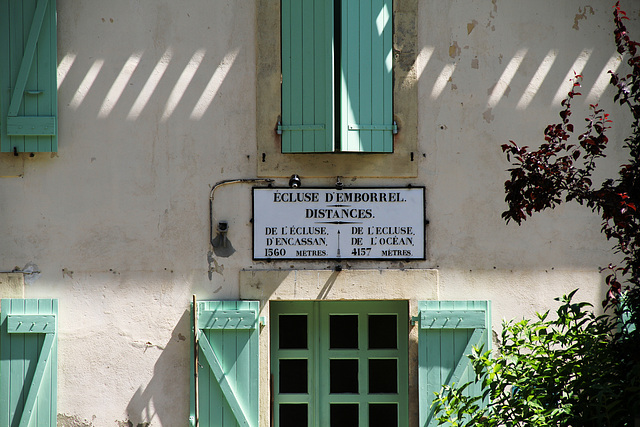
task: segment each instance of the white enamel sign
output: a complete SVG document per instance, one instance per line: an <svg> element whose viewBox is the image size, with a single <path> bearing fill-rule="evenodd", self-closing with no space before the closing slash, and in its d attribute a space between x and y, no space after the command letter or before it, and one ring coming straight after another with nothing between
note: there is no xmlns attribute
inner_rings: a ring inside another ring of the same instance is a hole
<svg viewBox="0 0 640 427"><path fill-rule="evenodd" d="M410 188L345 188L340 190L325 188L253 188L253 259L425 259L425 216L424 187Z"/></svg>

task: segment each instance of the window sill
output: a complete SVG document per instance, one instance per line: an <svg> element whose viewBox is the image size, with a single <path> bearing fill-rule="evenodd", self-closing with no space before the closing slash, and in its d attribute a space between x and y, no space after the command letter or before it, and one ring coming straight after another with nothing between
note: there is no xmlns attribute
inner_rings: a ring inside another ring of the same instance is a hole
<svg viewBox="0 0 640 427"><path fill-rule="evenodd" d="M417 153L410 151L404 147L397 147L395 153L325 153L283 154L278 149L269 150L264 144L258 154L257 176L262 177L281 177L288 176L293 172L306 177L333 177L338 176L347 177L351 176L364 177L417 177L418 165ZM273 144L267 144L271 147L279 147L279 138L274 133ZM396 145L400 140L400 134L396 138Z"/></svg>

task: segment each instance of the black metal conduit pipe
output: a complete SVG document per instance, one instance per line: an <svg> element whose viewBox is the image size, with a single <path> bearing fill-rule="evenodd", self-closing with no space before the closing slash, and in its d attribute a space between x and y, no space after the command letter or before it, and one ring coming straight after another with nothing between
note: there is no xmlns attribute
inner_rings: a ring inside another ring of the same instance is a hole
<svg viewBox="0 0 640 427"><path fill-rule="evenodd" d="M213 207L214 193L217 188L221 186L230 184L239 183L256 183L261 182L268 183L272 183L276 180L269 178L246 178L244 179L235 179L223 180L216 183L212 188L210 192L209 203L209 214L210 236L210 242L213 247L213 237Z"/></svg>

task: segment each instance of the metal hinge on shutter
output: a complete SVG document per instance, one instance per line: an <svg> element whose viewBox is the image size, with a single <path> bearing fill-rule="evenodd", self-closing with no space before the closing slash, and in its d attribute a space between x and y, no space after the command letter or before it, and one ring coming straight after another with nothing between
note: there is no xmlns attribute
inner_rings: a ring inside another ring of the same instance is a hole
<svg viewBox="0 0 640 427"><path fill-rule="evenodd" d="M348 128L349 131L371 130L372 131L387 131L391 130L394 135L398 133L398 128L395 120L392 125L349 125Z"/></svg>
<svg viewBox="0 0 640 427"><path fill-rule="evenodd" d="M325 130L325 124L315 125L282 125L281 122L278 122L277 130L277 134L281 135L285 131L308 131Z"/></svg>

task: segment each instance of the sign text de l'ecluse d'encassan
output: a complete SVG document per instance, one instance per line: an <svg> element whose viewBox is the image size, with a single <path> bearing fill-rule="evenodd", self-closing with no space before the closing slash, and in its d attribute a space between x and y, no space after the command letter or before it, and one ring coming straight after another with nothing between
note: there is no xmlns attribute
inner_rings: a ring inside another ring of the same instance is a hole
<svg viewBox="0 0 640 427"><path fill-rule="evenodd" d="M359 188L355 189L305 188L253 188L253 259L425 259L425 215L424 188L420 187L405 188Z"/></svg>

